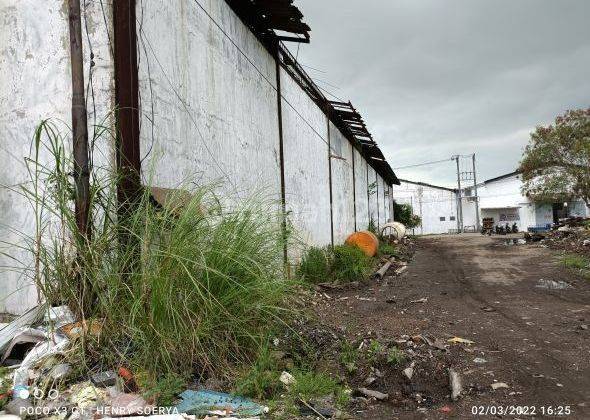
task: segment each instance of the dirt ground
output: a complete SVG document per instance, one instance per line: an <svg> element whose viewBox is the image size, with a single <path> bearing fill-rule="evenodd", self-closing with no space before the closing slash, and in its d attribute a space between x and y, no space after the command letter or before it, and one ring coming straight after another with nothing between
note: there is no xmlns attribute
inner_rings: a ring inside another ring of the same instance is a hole
<svg viewBox="0 0 590 420"><path fill-rule="evenodd" d="M353 290L334 291L315 309L326 325L342 330L351 339L373 338L381 340L397 340L398 346L413 354L420 349L422 357L416 357L413 378L409 380L401 375L402 366L395 379L383 379L370 387L389 394L388 401L357 406L351 414L357 418L369 419L420 418L543 418L558 414L573 419L590 419L590 329L590 281L559 266L557 253L538 245L506 245L506 237L489 237L476 234L417 238L416 254L403 274L396 276L391 271L384 279ZM461 374L464 391L457 402L450 401L447 372L449 367ZM403 339L420 334L436 338L448 346L446 352L423 344L415 350ZM570 287L566 289L550 289L538 287L541 279L567 282ZM475 344L449 344L448 339L456 336L471 340ZM503 382L509 387L492 390L493 382ZM425 303L410 303L426 297ZM482 415L473 414L474 406Z"/></svg>

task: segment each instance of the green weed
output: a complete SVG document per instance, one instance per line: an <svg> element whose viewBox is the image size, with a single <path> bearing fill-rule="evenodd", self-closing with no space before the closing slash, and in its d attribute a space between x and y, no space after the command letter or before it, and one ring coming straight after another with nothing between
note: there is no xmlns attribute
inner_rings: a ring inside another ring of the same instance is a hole
<svg viewBox="0 0 590 420"><path fill-rule="evenodd" d="M380 241L379 249L378 251L379 255L384 256L394 256L397 254L397 250L395 246L384 241Z"/></svg>
<svg viewBox="0 0 590 420"><path fill-rule="evenodd" d="M354 246L346 245L340 245L334 247L333 251L334 255L334 261L332 269L332 275L336 281L344 283L366 279L365 278L369 275L370 271L373 266L373 260L365 255L363 251Z"/></svg>
<svg viewBox="0 0 590 420"><path fill-rule="evenodd" d="M388 350L387 357L387 363L394 366L397 366L403 363L406 359L405 353L401 350L398 348L394 346Z"/></svg>
<svg viewBox="0 0 590 420"><path fill-rule="evenodd" d="M304 281L314 284L329 281L331 273L331 268L333 264L333 254L329 248L324 248L310 247L304 254L296 272L298 277Z"/></svg>
<svg viewBox="0 0 590 420"><path fill-rule="evenodd" d="M358 349L348 342L346 341L342 343L340 354L340 361L345 367L349 374L354 373L357 369L357 365L359 354Z"/></svg>
<svg viewBox="0 0 590 420"><path fill-rule="evenodd" d="M569 254L562 257L561 261L562 265L568 268L575 269L590 269L590 259L584 256L580 255L573 254Z"/></svg>

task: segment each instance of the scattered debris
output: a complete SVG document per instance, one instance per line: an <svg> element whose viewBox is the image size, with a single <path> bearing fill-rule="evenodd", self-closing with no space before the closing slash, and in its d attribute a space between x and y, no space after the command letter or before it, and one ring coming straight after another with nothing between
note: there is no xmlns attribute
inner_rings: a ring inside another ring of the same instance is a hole
<svg viewBox="0 0 590 420"><path fill-rule="evenodd" d="M365 388L359 388L358 391L363 395L370 398L374 398L381 401L387 400L390 396L387 394L382 393L378 391L372 390Z"/></svg>
<svg viewBox="0 0 590 420"><path fill-rule="evenodd" d="M373 277L377 278L382 279L387 272L391 266L395 261L395 257L391 257L374 275Z"/></svg>
<svg viewBox="0 0 590 420"><path fill-rule="evenodd" d="M428 298L426 297L423 298L411 301L409 302L413 304L418 303L426 303L428 300Z"/></svg>
<svg viewBox="0 0 590 420"><path fill-rule="evenodd" d="M548 289L553 290L562 290L571 288L571 285L563 281L556 281L552 280L540 279L536 286L538 288Z"/></svg>
<svg viewBox="0 0 590 420"><path fill-rule="evenodd" d="M285 371L283 371L280 376L279 379L281 383L288 387L296 383L296 379L289 373Z"/></svg>
<svg viewBox="0 0 590 420"><path fill-rule="evenodd" d="M193 415L205 416L216 410L224 410L228 414L234 414L240 416L258 416L268 412L268 407L263 406L247 399L224 393L206 390L195 391L193 390L187 390L180 394L181 402L176 406L177 412Z"/></svg>
<svg viewBox="0 0 590 420"><path fill-rule="evenodd" d="M497 311L495 309L491 307L485 306L480 309L486 312L493 312Z"/></svg>
<svg viewBox="0 0 590 420"><path fill-rule="evenodd" d="M475 342L464 338L458 337L457 336L447 340L447 341L452 344L469 344L467 345L475 344Z"/></svg>
<svg viewBox="0 0 590 420"><path fill-rule="evenodd" d="M506 383L502 382L495 382L491 384L492 389L495 390L503 388L509 388L509 387Z"/></svg>
<svg viewBox="0 0 590 420"><path fill-rule="evenodd" d="M477 364L482 364L487 363L487 360L483 358L477 357L473 359L473 362Z"/></svg>
<svg viewBox="0 0 590 420"><path fill-rule="evenodd" d="M461 378L459 374L453 369L449 367L448 371L449 377L449 383L451 390L451 400L456 401L460 395L463 389L462 387Z"/></svg>
<svg viewBox="0 0 590 420"><path fill-rule="evenodd" d="M111 401L111 409L112 415L117 417L139 415L152 411L155 407L147 402L142 396L135 394L120 393L120 394L113 397Z"/></svg>
<svg viewBox="0 0 590 420"><path fill-rule="evenodd" d="M588 330L588 325L586 324L581 324L580 327L580 329L584 330Z"/></svg>
<svg viewBox="0 0 590 420"><path fill-rule="evenodd" d="M117 378L117 374L112 371L106 371L104 372L100 372L95 374L91 376L91 380L94 385L98 387L102 387L104 388L115 385Z"/></svg>
<svg viewBox="0 0 590 420"><path fill-rule="evenodd" d="M407 270L407 266L405 265L399 268L395 271L395 274L398 276L403 273L403 272Z"/></svg>
<svg viewBox="0 0 590 420"><path fill-rule="evenodd" d="M414 371L414 363L412 363L412 365L403 370L403 374L410 380L412 379Z"/></svg>

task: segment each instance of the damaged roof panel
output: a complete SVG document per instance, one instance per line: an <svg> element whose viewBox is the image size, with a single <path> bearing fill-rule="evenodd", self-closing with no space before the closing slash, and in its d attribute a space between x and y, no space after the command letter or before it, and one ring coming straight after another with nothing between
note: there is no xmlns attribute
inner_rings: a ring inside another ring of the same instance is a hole
<svg viewBox="0 0 590 420"><path fill-rule="evenodd" d="M229 5L234 11L256 35L266 38L270 37L288 41L309 43L310 38L310 27L302 21L303 15L299 9L293 5L293 0L226 0ZM278 33L275 31L282 31L293 35L287 36Z"/></svg>

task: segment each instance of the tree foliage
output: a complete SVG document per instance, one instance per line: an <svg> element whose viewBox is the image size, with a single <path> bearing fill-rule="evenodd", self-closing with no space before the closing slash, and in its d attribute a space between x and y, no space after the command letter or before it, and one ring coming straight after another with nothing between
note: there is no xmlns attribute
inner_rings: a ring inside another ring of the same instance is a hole
<svg viewBox="0 0 590 420"><path fill-rule="evenodd" d="M412 207L408 204L399 204L394 202L394 220L399 222L403 224L410 229L415 228L421 225L421 220L420 216L413 214Z"/></svg>
<svg viewBox="0 0 590 420"><path fill-rule="evenodd" d="M554 124L547 127L538 126L531 136L529 143L526 147L519 168L522 173L523 185L522 192L536 202L549 202L562 201L577 197L581 198L590 206L590 107L589 109L568 111L562 116L557 117Z"/></svg>

